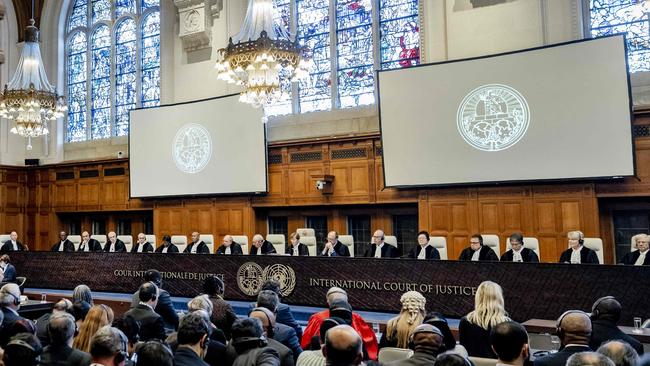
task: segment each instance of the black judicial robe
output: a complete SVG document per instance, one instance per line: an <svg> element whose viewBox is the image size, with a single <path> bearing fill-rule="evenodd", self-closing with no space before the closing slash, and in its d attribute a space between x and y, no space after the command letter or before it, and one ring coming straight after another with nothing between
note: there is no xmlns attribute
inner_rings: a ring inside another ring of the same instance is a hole
<svg viewBox="0 0 650 366"><path fill-rule="evenodd" d="M297 246L298 250L298 255L301 256L309 256L309 254L308 247L304 244L300 243L299 242ZM286 251L289 255L293 255L293 245L291 244L289 244Z"/></svg>
<svg viewBox="0 0 650 366"><path fill-rule="evenodd" d="M231 255L243 255L243 253L242 248L240 244L233 241L230 246L231 250ZM226 248L223 244L217 249L216 254L219 255L226 255L225 252Z"/></svg>
<svg viewBox="0 0 650 366"><path fill-rule="evenodd" d="M479 250L480 252L479 257L479 261L498 261L499 259L494 251L488 246L482 245ZM459 260L471 261L474 252L470 247L466 247L461 253Z"/></svg>
<svg viewBox="0 0 650 366"><path fill-rule="evenodd" d="M427 245L425 249L426 253L425 255L425 259L429 260L431 259L436 260L440 260L440 254L438 250L434 247L430 245ZM421 245L417 244L419 245L416 246L406 255L403 257L408 258L417 259L422 249Z"/></svg>
<svg viewBox="0 0 650 366"><path fill-rule="evenodd" d="M522 261L525 262L539 262L539 259L536 253L532 250L528 248L522 248L521 253ZM513 261L513 250L511 249L507 251L501 256L501 257L500 261L511 262Z"/></svg>
<svg viewBox="0 0 650 366"><path fill-rule="evenodd" d="M261 254L265 255L268 254L273 254L277 253L272 243L266 240L264 240L261 247L260 246ZM258 248L253 245L250 252L250 255L257 255Z"/></svg>
<svg viewBox="0 0 650 366"><path fill-rule="evenodd" d="M583 246L580 252L581 260L581 264L598 264L600 263L597 256L596 252L588 248ZM571 257L571 253L573 249L569 248L562 253L560 258L559 263L570 263Z"/></svg>
<svg viewBox="0 0 650 366"><path fill-rule="evenodd" d="M381 258L393 258L398 256L398 253L397 248L387 243L384 243L383 247L381 249ZM364 256L365 257L370 257L370 258L374 257L376 249L376 244L371 244L371 246L365 251Z"/></svg>
<svg viewBox="0 0 650 366"><path fill-rule="evenodd" d="M191 253L192 247L197 244L196 253L199 254L208 254L210 253L209 249L206 244L202 241L199 242L195 244L191 243L187 246L183 252L184 253Z"/></svg>

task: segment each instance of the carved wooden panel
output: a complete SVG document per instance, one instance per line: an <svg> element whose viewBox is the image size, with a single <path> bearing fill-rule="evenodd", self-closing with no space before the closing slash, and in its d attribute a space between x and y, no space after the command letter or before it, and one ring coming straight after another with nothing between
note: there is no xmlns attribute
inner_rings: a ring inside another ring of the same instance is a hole
<svg viewBox="0 0 650 366"><path fill-rule="evenodd" d="M99 184L96 182L79 182L79 191L78 204L81 206L92 205L97 207L99 203Z"/></svg>

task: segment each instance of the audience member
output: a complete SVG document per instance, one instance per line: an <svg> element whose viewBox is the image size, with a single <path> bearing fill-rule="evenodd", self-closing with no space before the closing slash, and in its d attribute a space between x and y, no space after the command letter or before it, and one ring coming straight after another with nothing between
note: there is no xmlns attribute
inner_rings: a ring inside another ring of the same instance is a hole
<svg viewBox="0 0 650 366"><path fill-rule="evenodd" d="M74 290L73 289L72 302L74 303L81 302L85 302L92 306L94 305L93 300L92 293L90 289L87 285L82 284L77 286L76 286Z"/></svg>
<svg viewBox="0 0 650 366"><path fill-rule="evenodd" d="M561 342L561 349L556 353L535 359L534 366L563 366L567 363L567 359L572 355L576 353L591 351L589 343L591 332L591 323L589 315L579 310L569 310L562 314L558 319L556 325L556 332Z"/></svg>
<svg viewBox="0 0 650 366"><path fill-rule="evenodd" d="M318 339L318 344L311 348L313 350L304 350L300 355L296 363L297 366L321 366L325 365L325 358L322 352L322 348L324 345L326 332L330 329L336 326L345 324L344 320L339 318L331 317L323 321L320 327Z"/></svg>
<svg viewBox="0 0 650 366"><path fill-rule="evenodd" d="M193 232L191 235L191 241L182 253L203 254L210 254L210 251L208 247L200 238L200 234L197 232Z"/></svg>
<svg viewBox="0 0 650 366"><path fill-rule="evenodd" d="M270 290L263 290L258 294L257 307L258 307L267 309L272 312L275 318L272 335L270 337L288 347L293 353L294 360L295 362L302 351L300 344L300 340L296 334L294 328L277 322L277 311L279 303L279 298L277 294Z"/></svg>
<svg viewBox="0 0 650 366"><path fill-rule="evenodd" d="M53 312L49 319L49 323L47 327L49 338L49 345L45 347L41 359L40 365L45 366L86 366L90 364L91 360L91 354L72 348L74 334L76 329L74 317L65 311Z"/></svg>
<svg viewBox="0 0 650 366"><path fill-rule="evenodd" d="M241 245L233 240L231 235L225 235L222 240L222 244L219 247L216 252L217 255L242 255L243 253Z"/></svg>
<svg viewBox="0 0 650 366"><path fill-rule="evenodd" d="M282 295L281 286L279 282L273 279L269 279L264 282L261 288L261 291L268 290L273 291L277 295L279 302L275 311L276 318L276 322L282 324L292 327L295 331L298 338L301 339L302 335L302 327L298 323L294 317L290 307L288 304L282 303ZM263 306L254 303L250 305L250 309L257 306Z"/></svg>
<svg viewBox="0 0 650 366"><path fill-rule="evenodd" d="M249 316L255 318L259 319L262 324L263 330L263 334L267 341L267 345L278 352L280 359L281 366L293 366L297 357L293 353L291 349L285 345L274 339L275 333L275 315L267 308L258 307L253 309Z"/></svg>
<svg viewBox="0 0 650 366"><path fill-rule="evenodd" d="M178 248L175 244L171 243L171 236L167 235L164 235L162 239L162 244L154 251L157 253L179 253L179 249Z"/></svg>
<svg viewBox="0 0 650 366"><path fill-rule="evenodd" d="M435 366L474 366L474 364L466 357L459 354L453 353L443 353L438 356L435 362Z"/></svg>
<svg viewBox="0 0 650 366"><path fill-rule="evenodd" d="M17 283L16 275L17 276L15 267L10 263L10 258L8 254L4 254L0 256L0 272L2 272L2 284L11 283Z"/></svg>
<svg viewBox="0 0 650 366"><path fill-rule="evenodd" d="M494 251L489 247L483 245L483 237L479 234L473 234L470 239L470 246L466 248L462 251L458 260L473 261L498 261L499 259Z"/></svg>
<svg viewBox="0 0 650 366"><path fill-rule="evenodd" d="M626 342L618 340L611 341L608 341L602 344L597 350L598 353L602 354L612 360L616 366L636 366L639 362L639 356L634 348Z"/></svg>
<svg viewBox="0 0 650 366"><path fill-rule="evenodd" d="M524 327L518 323L511 321L506 321L493 326L490 333L490 341L492 349L496 354L498 359L497 364L519 366L523 366L529 359L530 353L528 335Z"/></svg>
<svg viewBox="0 0 650 366"><path fill-rule="evenodd" d="M191 313L200 315L206 324L208 324L211 330L211 334L207 344L207 349L204 357L204 361L211 366L231 366L236 356L234 353L228 354L226 346L227 342L221 341L217 338L223 339L223 332L213 325L210 320L210 313L204 310L195 310ZM220 332L220 337L215 336L216 331Z"/></svg>
<svg viewBox="0 0 650 366"><path fill-rule="evenodd" d="M42 351L42 348L38 339L34 334L26 333L21 333L12 337L4 348L3 362L5 366L16 366L35 365L39 364Z"/></svg>
<svg viewBox="0 0 650 366"><path fill-rule="evenodd" d="M173 366L174 362L174 357L168 346L161 342L157 341L148 341L139 346L136 351L136 366Z"/></svg>
<svg viewBox="0 0 650 366"><path fill-rule="evenodd" d="M351 327L347 325L339 325L328 330L325 336L325 345L323 349L323 353L325 357L327 366L348 366L359 365L362 361L363 357L362 348L362 340L358 333Z"/></svg>
<svg viewBox="0 0 650 366"><path fill-rule="evenodd" d="M430 366L434 364L437 355L443 351L444 351L443 334L435 327L429 324L422 324L416 327L415 327L409 337L409 346L414 352L410 358L389 363L387 365L396 366Z"/></svg>
<svg viewBox="0 0 650 366"><path fill-rule="evenodd" d="M440 260L440 254L438 250L430 244L430 234L426 231L419 231L417 239L419 244L416 246L406 255L404 257L415 259L427 259Z"/></svg>
<svg viewBox="0 0 650 366"><path fill-rule="evenodd" d="M139 304L125 313L125 315L133 317L140 325L139 338L143 341L157 339L162 341L166 338L163 318L154 311L158 300L158 287L152 282L146 282L141 285L138 291L139 300Z"/></svg>
<svg viewBox="0 0 650 366"><path fill-rule="evenodd" d="M567 234L569 249L565 250L561 255L559 261L560 263L583 264L599 264L599 261L595 251L588 248L584 247L584 234L580 231L572 231Z"/></svg>
<svg viewBox="0 0 650 366"><path fill-rule="evenodd" d="M501 256L500 261L509 262L539 262L539 259L536 253L532 250L524 247L524 241L522 233L512 233L509 238L511 249L507 251Z"/></svg>
<svg viewBox="0 0 650 366"><path fill-rule="evenodd" d="M204 281L203 286L203 293L209 296L208 298L212 304L212 312L210 318L212 323L218 328L222 330L227 340L231 338L231 327L237 317L231 305L223 299L225 288L223 281L218 277L214 275L208 275Z"/></svg>
<svg viewBox="0 0 650 366"><path fill-rule="evenodd" d="M128 359L127 348L127 341L126 336L118 329L107 325L100 328L93 336L90 343L90 354L92 358L92 362L91 366L95 365L112 366L124 366Z"/></svg>
<svg viewBox="0 0 650 366"><path fill-rule="evenodd" d="M340 242L338 239L338 233L335 231L330 231L327 236L327 240L322 251L318 254L321 256L335 256L350 257L350 253L348 247Z"/></svg>
<svg viewBox="0 0 650 366"><path fill-rule="evenodd" d="M205 311L208 315L206 322L211 330L211 339L212 339L224 344L227 344L228 341L223 331L215 326L210 320L209 314L211 314L213 310L213 306L207 295L198 295L188 302L188 312L194 312L200 310Z"/></svg>
<svg viewBox="0 0 650 366"><path fill-rule="evenodd" d="M621 304L612 296L607 296L599 299L593 304L591 316L592 326L591 339L588 345L593 349L597 349L603 342L611 340L622 340L634 348L640 356L645 352L643 346L639 341L623 332L618 328L617 324L620 319L622 308Z"/></svg>
<svg viewBox="0 0 650 366"><path fill-rule="evenodd" d="M174 366L209 366L203 359L207 351L210 334L210 328L200 313L196 312L187 314L182 318L177 335L177 341L178 345L174 357Z"/></svg>
<svg viewBox="0 0 650 366"><path fill-rule="evenodd" d="M77 252L97 252L102 251L101 245L98 240L91 238L89 233L85 230L81 235L81 244L80 242Z"/></svg>
<svg viewBox="0 0 650 366"><path fill-rule="evenodd" d="M371 240L371 244L364 253L364 257L377 258L388 258L397 257L399 254L397 248L389 244L385 243L385 235L383 230L376 230L373 234Z"/></svg>
<svg viewBox="0 0 650 366"><path fill-rule="evenodd" d="M137 240L135 245L132 248L131 253L142 253L153 252L154 250L153 244L148 242L144 233L139 233L137 236Z"/></svg>
<svg viewBox="0 0 650 366"><path fill-rule="evenodd" d="M234 361L233 366L280 366L280 357L276 350L267 346L267 340L263 333L262 323L256 318L248 318L235 321L232 328L232 345L238 355Z"/></svg>
<svg viewBox="0 0 650 366"><path fill-rule="evenodd" d="M300 234L296 232L290 233L290 241L288 247L287 245L286 253L293 256L309 256L309 252L308 247L304 244L300 242Z"/></svg>
<svg viewBox="0 0 650 366"><path fill-rule="evenodd" d="M422 323L429 324L439 329L443 335L443 343L444 351L449 351L453 350L458 347L462 347L463 355L466 355L466 351L463 346L456 344L456 340L454 336L449 327L447 320L441 313L435 312L431 312L426 314L424 318Z"/></svg>
<svg viewBox="0 0 650 366"><path fill-rule="evenodd" d="M18 285L11 283L3 285L0 289L0 305L2 306L3 320L0 330L0 344L5 345L9 340L9 331L15 322L24 318L17 313L20 306L20 298L21 294Z"/></svg>
<svg viewBox="0 0 650 366"><path fill-rule="evenodd" d="M272 243L264 239L262 235L257 234L253 236L252 244L250 255L257 255L276 254L276 251Z"/></svg>
<svg viewBox="0 0 650 366"><path fill-rule="evenodd" d="M82 323L78 334L75 338L73 344L74 348L78 349L85 352L90 352L91 340L97 331L101 328L112 323L114 315L111 308L103 304L91 307L85 319Z"/></svg>
<svg viewBox="0 0 650 366"><path fill-rule="evenodd" d="M165 325L165 329L178 330L179 319L178 315L174 309L170 294L162 288L162 275L158 270L150 269L145 272L144 277L145 282L151 282L155 284L159 291L157 304L153 310L162 317ZM136 307L140 302L138 290L136 291L132 297L131 308Z"/></svg>
<svg viewBox="0 0 650 366"><path fill-rule="evenodd" d="M10 235L10 239L4 242L0 248L0 253L3 253L13 251L23 251L27 250L26 246L25 246L19 241L18 240L18 235L16 231L11 231Z"/></svg>
<svg viewBox="0 0 650 366"><path fill-rule="evenodd" d="M403 294L400 299L401 305L401 311L399 315L389 320L386 326L386 332L382 334L379 344L379 348L388 347L408 348L410 335L423 321L425 314L425 310L426 300L423 295L416 291L410 291Z"/></svg>
<svg viewBox="0 0 650 366"><path fill-rule="evenodd" d="M601 354L596 352L581 352L573 354L569 357L566 363L566 366L614 366L613 361Z"/></svg>
<svg viewBox="0 0 650 366"><path fill-rule="evenodd" d="M490 345L489 335L492 327L509 319L504 307L504 301L501 287L496 283L489 281L483 281L478 288L475 297L475 309L465 316L461 318L459 326L459 341L466 349L469 355L474 357L493 358L497 358Z"/></svg>
<svg viewBox="0 0 650 366"><path fill-rule="evenodd" d="M51 246L51 251L64 252L74 252L75 250L74 245L71 241L67 239L68 234L64 231L59 232L59 241L53 244L52 248Z"/></svg>
<svg viewBox="0 0 650 366"><path fill-rule="evenodd" d="M130 358L132 357L138 344L140 343L140 323L131 316L127 315L115 320L112 325L114 327L118 329L123 332L126 337L128 342L127 347L127 352Z"/></svg>
<svg viewBox="0 0 650 366"><path fill-rule="evenodd" d="M73 303L73 313L78 328L80 327L82 323L85 319L91 307L91 305L84 301L80 302L77 302Z"/></svg>
<svg viewBox="0 0 650 366"><path fill-rule="evenodd" d="M634 236L633 235L632 240L635 244L636 250L626 253L620 261L619 264L634 265L650 265L650 255L647 255L650 248L649 243L650 239L650 235L646 234L638 234Z"/></svg>

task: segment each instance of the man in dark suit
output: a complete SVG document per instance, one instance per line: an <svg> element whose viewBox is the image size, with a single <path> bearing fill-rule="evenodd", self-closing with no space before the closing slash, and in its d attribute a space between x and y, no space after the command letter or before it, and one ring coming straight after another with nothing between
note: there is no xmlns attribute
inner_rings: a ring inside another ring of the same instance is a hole
<svg viewBox="0 0 650 366"><path fill-rule="evenodd" d="M466 248L462 251L458 260L473 261L498 261L499 259L494 251L489 247L483 245L483 237L479 234L473 234L470 239L470 247Z"/></svg>
<svg viewBox="0 0 650 366"><path fill-rule="evenodd" d="M191 235L191 241L189 245L185 249L182 253L203 254L210 254L209 248L207 246L204 242L200 240L200 234L197 232L193 232Z"/></svg>
<svg viewBox="0 0 650 366"><path fill-rule="evenodd" d="M440 260L440 253L436 248L429 244L430 238L430 234L426 231L422 231L418 233L418 245L412 249L409 253L404 256L405 258L420 259L427 259Z"/></svg>
<svg viewBox="0 0 650 366"><path fill-rule="evenodd" d="M70 300L66 299L62 299L57 302L54 305L51 313L44 314L35 321L36 331L36 335L39 339L41 343L44 347L50 344L50 336L48 332L48 326L52 315L59 313L67 313L73 316L74 314L73 304ZM74 322L74 316L73 317Z"/></svg>
<svg viewBox="0 0 650 366"><path fill-rule="evenodd" d="M523 366L529 359L530 354L528 336L527 332L523 326L516 322L511 321L507 321L498 324L491 328L489 338L490 344L498 359L497 364L506 365Z"/></svg>
<svg viewBox="0 0 650 366"><path fill-rule="evenodd" d="M392 258L398 256L398 250L393 246L389 244L385 243L385 236L383 230L376 230L373 235L370 247L364 252L364 257L375 258Z"/></svg>
<svg viewBox="0 0 650 366"><path fill-rule="evenodd" d="M276 251L272 243L264 239L261 234L256 234L253 238L253 245L251 249L250 255L260 255L275 254Z"/></svg>
<svg viewBox="0 0 650 366"><path fill-rule="evenodd" d="M102 248L100 243L96 239L92 239L87 231L83 231L81 236L82 240L79 246L77 251L80 252L95 252L102 251Z"/></svg>
<svg viewBox="0 0 650 366"><path fill-rule="evenodd" d="M72 366L84 366L89 365L91 361L91 357L88 353L71 348L76 327L74 317L66 312L58 312L52 314L49 320L47 329L49 334L49 345L44 348L39 365L46 366L57 366L61 365Z"/></svg>
<svg viewBox="0 0 650 366"><path fill-rule="evenodd" d="M131 253L142 253L153 252L154 250L153 246L151 243L147 242L146 237L144 233L139 233L137 237L137 240L131 251Z"/></svg>
<svg viewBox="0 0 650 366"><path fill-rule="evenodd" d="M409 358L388 363L387 366L430 366L434 364L436 359L436 356L444 350L443 343L443 336L441 331L437 328L429 324L421 324L414 329L410 336L412 340L409 346L414 351L412 356Z"/></svg>
<svg viewBox="0 0 650 366"><path fill-rule="evenodd" d="M198 312L190 313L183 317L177 336L177 341L178 345L174 357L174 366L209 366L203 359L208 348L210 333L210 327Z"/></svg>
<svg viewBox="0 0 650 366"><path fill-rule="evenodd" d="M164 235L162 239L162 245L161 245L154 251L157 253L179 253L179 250L177 246L171 243L171 237L168 235Z"/></svg>
<svg viewBox="0 0 650 366"><path fill-rule="evenodd" d="M588 248L584 247L584 234L579 231L572 231L567 234L569 244L569 248L562 253L560 258L559 263L586 264L598 264L600 263L598 258L596 252Z"/></svg>
<svg viewBox="0 0 650 366"><path fill-rule="evenodd" d="M4 242L1 248L0 247L0 252L19 251L23 251L27 250L26 246L24 246L21 242L17 240L18 236L17 232L13 230L10 234L10 239Z"/></svg>
<svg viewBox="0 0 650 366"><path fill-rule="evenodd" d="M501 256L500 261L505 262L539 262L539 259L536 253L532 250L524 247L523 236L521 233L514 233L509 236L510 241L511 249L507 251Z"/></svg>
<svg viewBox="0 0 650 366"><path fill-rule="evenodd" d="M222 245L217 249L216 254L219 255L242 255L243 253L242 248L240 244L233 241L232 237L229 235L225 235L222 241Z"/></svg>
<svg viewBox="0 0 650 366"><path fill-rule="evenodd" d="M281 323L277 321L278 314L277 310L280 303L278 295L274 291L268 290L261 290L258 296L256 307L252 308L251 313L256 308L265 308L272 312L275 318L272 334L270 336L287 347L291 350L294 358L294 362L296 362L298 357L302 351L300 344L300 338L302 335L302 331L298 337L295 329L290 326Z"/></svg>
<svg viewBox="0 0 650 366"><path fill-rule="evenodd" d="M152 282L146 282L140 286L138 293L139 302L137 306L131 309L125 313L125 316L130 316L140 323L140 333L139 331L140 340L144 341L155 340L155 339L163 341L166 339L165 333L164 322L161 316L154 311L157 304L158 296L158 287Z"/></svg>
<svg viewBox="0 0 650 366"><path fill-rule="evenodd" d="M112 231L108 233L108 240L104 248L104 252L126 252L126 246L121 240L117 239L116 233Z"/></svg>
<svg viewBox="0 0 650 366"><path fill-rule="evenodd" d="M290 306L281 302L282 298L281 287L279 282L273 279L269 279L263 283L260 291L266 291L266 290L274 292L277 296L277 304L274 304L267 306L267 303L251 303L249 306L249 313L254 308L259 306L268 308L270 309L275 308L274 312L276 317L276 322L282 324L286 325L294 329L298 339L302 339L302 328L293 315ZM268 297L264 298L269 301ZM260 301L259 296L258 297L258 301Z"/></svg>
<svg viewBox="0 0 650 366"><path fill-rule="evenodd" d="M4 316L4 319L0 328L0 346L4 347L8 341L8 334L7 330L11 328L16 321L25 319L17 313L20 306L20 298L21 294L18 285L13 283L4 284L0 289L0 304L2 307L2 312Z"/></svg>
<svg viewBox="0 0 650 366"><path fill-rule="evenodd" d="M320 252L319 256L335 256L350 257L350 253L347 246L338 241L338 233L335 231L330 231L327 236L327 241L325 244L324 249Z"/></svg>
<svg viewBox="0 0 650 366"><path fill-rule="evenodd" d="M639 234L632 237L635 242L636 250L625 254L619 263L629 265L650 265L650 255L648 255L649 245L650 236L646 234Z"/></svg>
<svg viewBox="0 0 650 366"><path fill-rule="evenodd" d="M296 256L309 256L309 250L305 244L300 243L300 236L298 232L293 232L290 236L290 243L286 251L289 255Z"/></svg>
<svg viewBox="0 0 650 366"><path fill-rule="evenodd" d="M4 254L0 256L0 269L3 273L2 284L9 283L16 283L16 270L14 266L10 262L10 258L8 254Z"/></svg>
<svg viewBox="0 0 650 366"><path fill-rule="evenodd" d="M275 316L269 309L259 307L253 309L253 310L248 317L258 319L262 323L263 333L266 338L269 347L275 350L280 355L280 366L293 366L295 363L295 359L292 351L287 346L276 340L274 331L276 328L276 323Z"/></svg>
<svg viewBox="0 0 650 366"><path fill-rule="evenodd" d="M620 340L626 342L635 349L640 356L645 352L643 346L639 341L623 332L618 328L617 324L620 319L622 308L621 304L612 296L607 296L599 299L593 304L591 316L592 324L592 331L589 346L593 349L597 349L604 342L612 340Z"/></svg>
<svg viewBox="0 0 650 366"><path fill-rule="evenodd" d="M568 358L572 355L576 353L591 351L589 344L592 329L589 315L579 310L569 310L561 315L557 322L557 334L561 341L561 349L556 353L535 359L534 366L564 366Z"/></svg>
<svg viewBox="0 0 650 366"><path fill-rule="evenodd" d="M158 289L158 298L156 306L154 307L154 311L162 317L164 322L165 328L174 330L178 329L179 319L172 302L170 294L162 288L162 277L159 271L152 269L145 271L144 280L149 281L155 284ZM132 298L131 308L135 308L140 302L139 291L136 291Z"/></svg>
<svg viewBox="0 0 650 366"><path fill-rule="evenodd" d="M67 239L67 234L65 231L61 231L59 235L59 242L55 243L51 248L51 251L66 252L74 252L75 250L74 245L71 241Z"/></svg>

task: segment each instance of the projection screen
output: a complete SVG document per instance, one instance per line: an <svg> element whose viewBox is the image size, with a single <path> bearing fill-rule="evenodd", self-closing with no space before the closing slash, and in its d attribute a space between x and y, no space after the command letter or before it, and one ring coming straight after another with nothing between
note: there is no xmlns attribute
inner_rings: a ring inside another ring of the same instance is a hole
<svg viewBox="0 0 650 366"><path fill-rule="evenodd" d="M494 182L546 180L558 180L574 178L607 178L634 175L633 142L631 132L631 101L623 35L602 38L479 58L426 65L407 69L378 72L378 84L385 184L389 187L426 186Z"/></svg>
<svg viewBox="0 0 650 366"><path fill-rule="evenodd" d="M263 111L238 101L238 95L181 104L134 110L130 114L129 160L130 164L130 197L153 197L216 194L253 193L267 192L267 177L265 124L261 120Z"/></svg>

